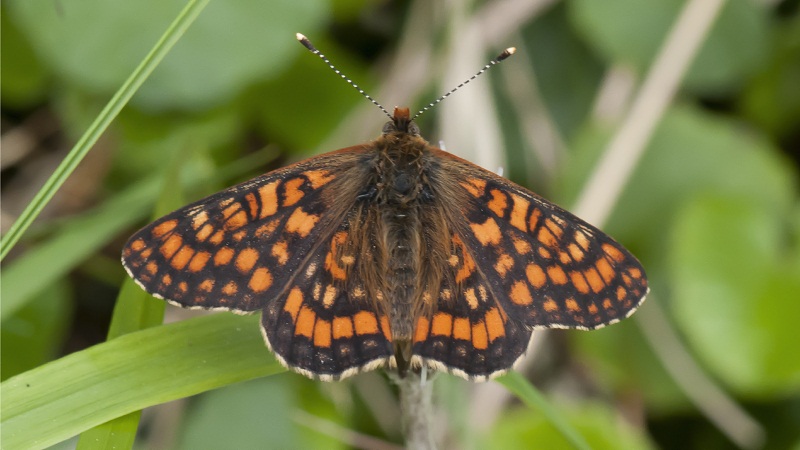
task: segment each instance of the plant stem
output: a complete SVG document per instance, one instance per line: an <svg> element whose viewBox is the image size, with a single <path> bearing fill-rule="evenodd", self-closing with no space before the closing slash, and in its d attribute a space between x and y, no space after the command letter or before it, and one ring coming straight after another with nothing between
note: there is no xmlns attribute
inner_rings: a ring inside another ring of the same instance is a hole
<svg viewBox="0 0 800 450"><path fill-rule="evenodd" d="M426 377L427 369L423 368L422 372L409 371L405 377L401 378L390 372L390 378L398 385L403 424L403 432L406 442L406 448L416 450L435 450L436 446L434 442L432 424L432 404L433 380Z"/></svg>

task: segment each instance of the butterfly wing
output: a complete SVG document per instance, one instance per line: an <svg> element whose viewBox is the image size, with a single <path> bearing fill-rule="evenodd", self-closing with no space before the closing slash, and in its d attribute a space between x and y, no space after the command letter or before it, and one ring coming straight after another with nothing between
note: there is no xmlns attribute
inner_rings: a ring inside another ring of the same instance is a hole
<svg viewBox="0 0 800 450"><path fill-rule="evenodd" d="M369 296L364 280L358 273L358 268L373 256L363 249L364 235L358 225L368 222L368 211L361 203L350 210L346 219L324 243L309 254L308 261L289 285L283 297L268 305L262 318L262 330L268 343L284 364L307 376L327 381L340 379L362 371L369 370L388 364L393 354L390 324L382 303Z"/></svg>
<svg viewBox="0 0 800 450"><path fill-rule="evenodd" d="M225 190L172 212L140 230L130 238L123 250L122 261L127 271L148 293L185 307L216 308L250 312L262 309L268 300L281 293L314 246L342 220L343 211L336 210L331 198L347 184L342 183L356 161L359 149L342 155L324 155L264 175Z"/></svg>
<svg viewBox="0 0 800 450"><path fill-rule="evenodd" d="M124 247L122 261L127 271L148 293L184 307L252 312L263 310L262 327L267 343L285 365L309 376L331 379L354 373L359 367L382 364L391 353L388 332L375 309L375 303L350 299L348 290L335 288L340 273L327 259L340 239L361 189L360 181L365 179L363 159L369 157L368 146L358 146L323 155L264 175L211 196L173 212L138 231Z"/></svg>
<svg viewBox="0 0 800 450"><path fill-rule="evenodd" d="M446 371L473 381L482 381L511 367L528 346L532 329L518 320L510 320L504 306L504 302L493 294L489 280L476 265L476 261L457 233L451 237L452 249L448 262L453 272L453 277L443 277L443 282L432 316L418 317L413 338L411 365L417 367L425 365L440 371Z"/></svg>
<svg viewBox="0 0 800 450"><path fill-rule="evenodd" d="M439 186L434 186L434 191L448 193L448 198L436 206L446 209L454 231L453 242L454 282L452 286L443 286L437 312L430 318L419 318L416 326L414 354L419 356L418 363L441 366L468 379L481 379L497 375L510 368L525 351L532 330L536 328L564 328L595 329L618 321L632 314L642 301L648 290L644 269L630 253L600 230L531 192L503 178L450 154L437 150L433 153L439 159Z"/></svg>

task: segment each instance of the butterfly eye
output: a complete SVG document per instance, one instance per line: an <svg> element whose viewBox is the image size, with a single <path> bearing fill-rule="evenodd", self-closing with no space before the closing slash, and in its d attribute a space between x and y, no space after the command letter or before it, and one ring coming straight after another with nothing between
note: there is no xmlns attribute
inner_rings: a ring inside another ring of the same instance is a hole
<svg viewBox="0 0 800 450"><path fill-rule="evenodd" d="M384 124L382 131L383 134L388 134L393 132L402 131L397 125L394 121L389 121ZM416 136L420 135L420 129L416 124L412 122L408 122L406 132L411 135ZM399 125L402 129L403 124Z"/></svg>
<svg viewBox="0 0 800 450"><path fill-rule="evenodd" d="M397 129L393 121L389 121L384 124L382 131L383 134L387 134L397 130Z"/></svg>

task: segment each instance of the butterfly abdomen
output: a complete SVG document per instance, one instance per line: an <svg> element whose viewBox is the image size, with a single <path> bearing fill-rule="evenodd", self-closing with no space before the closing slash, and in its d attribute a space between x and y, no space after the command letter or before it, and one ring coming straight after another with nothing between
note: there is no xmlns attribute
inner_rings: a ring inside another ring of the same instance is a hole
<svg viewBox="0 0 800 450"><path fill-rule="evenodd" d="M377 158L375 166L376 202L375 207L379 210L380 232L378 242L386 256L385 275L385 294L388 298L390 320L393 339L397 341L410 341L413 330L413 311L415 300L419 295L417 281L421 268L420 254L421 236L420 209L422 205L423 177L422 156L425 146L425 142L404 133L393 133L384 136L376 141Z"/></svg>

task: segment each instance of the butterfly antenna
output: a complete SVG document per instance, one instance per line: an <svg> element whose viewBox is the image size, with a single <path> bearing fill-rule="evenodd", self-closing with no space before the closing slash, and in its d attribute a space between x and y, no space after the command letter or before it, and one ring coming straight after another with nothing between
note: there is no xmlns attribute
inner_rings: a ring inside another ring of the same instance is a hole
<svg viewBox="0 0 800 450"><path fill-rule="evenodd" d="M319 50L314 47L307 37L300 33L296 33L297 40L311 52L319 57L337 74L360 93L362 95L383 111L391 120L394 117L380 104L373 98L364 91L355 83L334 66Z"/></svg>
<svg viewBox="0 0 800 450"><path fill-rule="evenodd" d="M510 46L494 59L492 60L474 75L423 108L414 115L411 120L415 119L430 109L473 80L484 73L493 66L501 62L512 55L516 52L516 48Z"/></svg>

